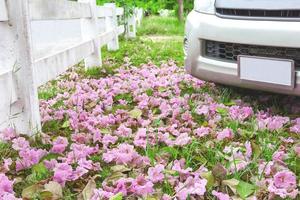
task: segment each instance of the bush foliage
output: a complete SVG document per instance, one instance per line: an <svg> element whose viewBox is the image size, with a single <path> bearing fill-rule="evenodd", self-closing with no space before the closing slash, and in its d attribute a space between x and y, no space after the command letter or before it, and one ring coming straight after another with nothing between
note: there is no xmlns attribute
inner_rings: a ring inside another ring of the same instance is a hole
<svg viewBox="0 0 300 200"><path fill-rule="evenodd" d="M150 14L157 14L159 10L164 9L168 9L173 10L173 9L177 10L178 6L178 4L176 0L130 0L97 0L97 3L100 5L105 4L103 3L113 2L117 3L118 6L125 6L132 7L134 6L143 8ZM186 12L190 11L193 7L193 0L185 0L184 3L185 10Z"/></svg>

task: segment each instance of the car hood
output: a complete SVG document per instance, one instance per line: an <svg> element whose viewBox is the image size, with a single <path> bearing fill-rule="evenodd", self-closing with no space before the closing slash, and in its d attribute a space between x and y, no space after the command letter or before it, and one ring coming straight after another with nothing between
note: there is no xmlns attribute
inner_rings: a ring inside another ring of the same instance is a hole
<svg viewBox="0 0 300 200"><path fill-rule="evenodd" d="M300 0L216 0L216 8L220 8L237 9L253 9L258 10L256 9L263 10L299 10L300 8Z"/></svg>

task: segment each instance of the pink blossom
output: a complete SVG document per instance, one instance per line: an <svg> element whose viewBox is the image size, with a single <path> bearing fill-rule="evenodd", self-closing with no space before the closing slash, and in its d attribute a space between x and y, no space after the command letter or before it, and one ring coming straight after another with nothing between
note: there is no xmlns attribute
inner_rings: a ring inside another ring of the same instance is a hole
<svg viewBox="0 0 300 200"><path fill-rule="evenodd" d="M215 191L214 189L212 192L212 194L219 200L231 200L230 196L227 194Z"/></svg>
<svg viewBox="0 0 300 200"><path fill-rule="evenodd" d="M217 132L217 140L220 140L218 141L226 139L231 139L235 136L234 135L231 129L227 128L219 132Z"/></svg>
<svg viewBox="0 0 300 200"><path fill-rule="evenodd" d="M300 124L297 124L295 125L291 127L290 126L290 131L296 133L300 133Z"/></svg>
<svg viewBox="0 0 300 200"><path fill-rule="evenodd" d="M12 193L13 195L13 181L10 181L6 175L2 173L0 173L0 195L4 193Z"/></svg>
<svg viewBox="0 0 300 200"><path fill-rule="evenodd" d="M163 170L164 172L164 166L160 164L158 165L157 165L154 167L150 167L148 170L148 175L150 180L154 183L160 182L163 181L164 177Z"/></svg>
<svg viewBox="0 0 300 200"><path fill-rule="evenodd" d="M53 153L63 153L68 145L68 141L67 138L63 137L59 137L51 144L53 145L50 151Z"/></svg>
<svg viewBox="0 0 300 200"><path fill-rule="evenodd" d="M246 151L245 156L246 154L246 157L250 159L252 155L252 149L251 144L248 140L245 144Z"/></svg>
<svg viewBox="0 0 300 200"><path fill-rule="evenodd" d="M117 136L107 135L105 135L102 140L102 142L105 146L109 146L111 144L115 144L117 142L118 138Z"/></svg>
<svg viewBox="0 0 300 200"><path fill-rule="evenodd" d="M184 180L191 174L189 173L193 170L190 168L183 169L185 168L185 160L183 159L180 160L175 160L174 162L174 166L173 164L172 170L177 171L179 174L181 179Z"/></svg>
<svg viewBox="0 0 300 200"><path fill-rule="evenodd" d="M73 170L71 166L66 163L59 163L55 165L54 171L53 180L59 183L63 186L64 186L66 182L72 180L73 172Z"/></svg>
<svg viewBox="0 0 300 200"><path fill-rule="evenodd" d="M287 158L287 154L283 151L278 151L274 152L272 159L273 157L273 161L277 161L281 162L285 160Z"/></svg>
<svg viewBox="0 0 300 200"><path fill-rule="evenodd" d="M16 162L16 170L18 171L29 168L30 167L34 165L39 163L40 159L48 153L44 150L38 149L24 149L19 152L19 155L21 159L18 159Z"/></svg>
<svg viewBox="0 0 300 200"><path fill-rule="evenodd" d="M0 132L0 141L9 141L17 136L14 129L12 128L8 128L4 129L4 130Z"/></svg>
<svg viewBox="0 0 300 200"><path fill-rule="evenodd" d="M13 149L17 150L17 151L28 148L30 147L29 143L26 139L22 137L17 137L19 138L13 139L12 143L13 143L12 145Z"/></svg>
<svg viewBox="0 0 300 200"><path fill-rule="evenodd" d="M138 195L143 196L145 196L152 193L153 191L153 183L151 181L147 181L144 176L138 176L132 183L132 191Z"/></svg>
<svg viewBox="0 0 300 200"><path fill-rule="evenodd" d="M211 129L208 127L201 127L199 128L198 128L194 130L195 134L199 137L203 137L210 134Z"/></svg>
<svg viewBox="0 0 300 200"><path fill-rule="evenodd" d="M253 111L251 107L244 107L236 106L232 106L231 108L230 106L229 113L230 117L234 120L237 120L242 122L243 121L252 115L253 115Z"/></svg>
<svg viewBox="0 0 300 200"><path fill-rule="evenodd" d="M177 196L179 200L186 200L189 194L190 195L202 196L204 195L206 191L206 187L207 181L206 179L201 179L198 177L194 177L194 178L190 176L191 177L188 177L186 181L183 183L180 182L178 186L176 188L176 196Z"/></svg>
<svg viewBox="0 0 300 200"><path fill-rule="evenodd" d="M11 158L7 158L9 159L5 159L3 160L3 164L0 168L0 171L4 173L8 173L6 172L10 171L10 166L11 166L13 162Z"/></svg>
<svg viewBox="0 0 300 200"><path fill-rule="evenodd" d="M290 171L285 170L276 173L273 180L269 186L268 188L269 192L273 193L276 195L280 196L281 198L285 198L289 197L293 199L297 198L296 197L299 193L297 188L297 184L296 177L294 173Z"/></svg>
<svg viewBox="0 0 300 200"><path fill-rule="evenodd" d="M126 127L125 125L121 124L119 128L117 129L116 134L117 135L121 137L128 137L132 134L132 130L131 129Z"/></svg>
<svg viewBox="0 0 300 200"><path fill-rule="evenodd" d="M145 149L147 145L147 129L143 128L140 128L137 132L135 137L134 140L134 145L138 147L141 147Z"/></svg>
<svg viewBox="0 0 300 200"><path fill-rule="evenodd" d="M191 139L187 133L183 133L177 137L174 143L175 145L180 146L184 146L190 143L191 141Z"/></svg>

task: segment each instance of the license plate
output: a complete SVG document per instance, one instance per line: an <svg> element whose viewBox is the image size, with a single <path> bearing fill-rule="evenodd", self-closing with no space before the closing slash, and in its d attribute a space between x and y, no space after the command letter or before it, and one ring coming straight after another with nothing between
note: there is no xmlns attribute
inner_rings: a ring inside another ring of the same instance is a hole
<svg viewBox="0 0 300 200"><path fill-rule="evenodd" d="M278 85L290 87L294 87L295 75L295 65L293 60L284 59L270 58L259 57L251 56L242 56L242 55L238 57L239 76L241 80L245 80L246 81L264 83L274 85Z"/></svg>

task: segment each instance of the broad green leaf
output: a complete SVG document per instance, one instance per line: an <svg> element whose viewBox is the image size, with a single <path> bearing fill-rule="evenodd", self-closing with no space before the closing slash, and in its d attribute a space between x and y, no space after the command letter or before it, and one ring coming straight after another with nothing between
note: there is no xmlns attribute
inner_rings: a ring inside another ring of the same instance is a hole
<svg viewBox="0 0 300 200"><path fill-rule="evenodd" d="M71 121L67 120L63 123L62 128L69 128L70 126L70 122Z"/></svg>
<svg viewBox="0 0 300 200"><path fill-rule="evenodd" d="M79 195L78 199L81 200L90 200L92 197L94 193L94 191L96 188L96 184L95 179L99 177L99 175L97 175L95 176L89 180L89 181L83 190Z"/></svg>
<svg viewBox="0 0 300 200"><path fill-rule="evenodd" d="M32 199L36 196L35 195L40 193L43 189L42 185L38 184L33 184L35 185L32 185L23 189L22 194L21 194L23 199Z"/></svg>
<svg viewBox="0 0 300 200"><path fill-rule="evenodd" d="M116 166L112 166L111 169L113 172L127 172L132 170L124 165L114 165Z"/></svg>
<svg viewBox="0 0 300 200"><path fill-rule="evenodd" d="M230 102L225 102L224 105L228 106L232 106L237 104L233 101L228 101Z"/></svg>
<svg viewBox="0 0 300 200"><path fill-rule="evenodd" d="M99 130L101 131L100 132L103 134L110 134L111 132L109 129L103 128Z"/></svg>
<svg viewBox="0 0 300 200"><path fill-rule="evenodd" d="M215 182L215 180L214 176L213 176L211 171L207 171L209 172L204 172L200 174L202 178L206 179L207 181L207 185L205 186L209 189L210 189L214 186Z"/></svg>
<svg viewBox="0 0 300 200"><path fill-rule="evenodd" d="M52 196L52 200L57 200L63 198L63 191L62 186L58 183L54 181L50 181L49 183L44 185L45 189L45 191L51 192Z"/></svg>
<svg viewBox="0 0 300 200"><path fill-rule="evenodd" d="M254 193L256 188L254 185L248 183L243 181L239 181L239 183L236 188L237 192L237 194L241 197L245 199L246 198Z"/></svg>
<svg viewBox="0 0 300 200"><path fill-rule="evenodd" d="M42 200L57 200L57 198L54 198L52 193L48 191L42 191L41 193L40 191L40 196Z"/></svg>
<svg viewBox="0 0 300 200"><path fill-rule="evenodd" d="M40 180L41 180L47 177L49 173L48 169L47 169L43 163L41 163L34 165L32 168L32 173L35 174L36 178Z"/></svg>
<svg viewBox="0 0 300 200"><path fill-rule="evenodd" d="M253 155L254 159L260 158L258 157L261 155L262 151L259 145L258 146L255 142L251 142L251 146L253 151Z"/></svg>
<svg viewBox="0 0 300 200"><path fill-rule="evenodd" d="M136 119L141 118L142 114L142 110L135 108L137 109L134 109L129 112L129 116Z"/></svg>
<svg viewBox="0 0 300 200"><path fill-rule="evenodd" d="M122 193L119 193L115 195L110 198L109 200L122 200L123 196Z"/></svg>
<svg viewBox="0 0 300 200"><path fill-rule="evenodd" d="M229 187L235 195L236 193L237 195L237 185L238 185L240 181L236 179L230 179L222 181L222 184Z"/></svg>
<svg viewBox="0 0 300 200"><path fill-rule="evenodd" d="M219 108L221 107L217 108L216 110L220 115L225 116L228 114L228 110L225 108Z"/></svg>

